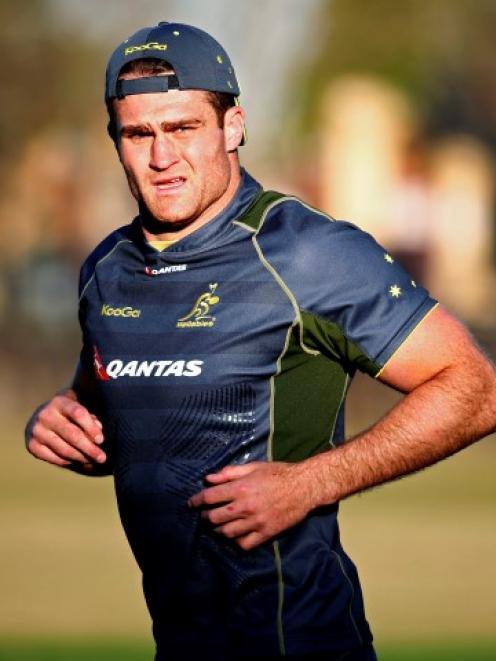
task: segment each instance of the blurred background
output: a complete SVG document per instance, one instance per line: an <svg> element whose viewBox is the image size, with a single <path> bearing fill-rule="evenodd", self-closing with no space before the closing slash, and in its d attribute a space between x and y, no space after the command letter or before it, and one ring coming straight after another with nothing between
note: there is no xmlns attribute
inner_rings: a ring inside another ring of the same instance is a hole
<svg viewBox="0 0 496 661"><path fill-rule="evenodd" d="M496 354L495 180L496 132L496 5L494 0L185 0L22 0L0 0L1 105L0 110L0 410L1 416L0 509L2 516L0 595L0 659L151 659L150 627L141 592L140 578L118 522L111 479L86 479L33 460L23 449L22 428L32 409L70 381L79 349L76 294L79 263L103 236L133 218L135 208L107 131L102 84L107 58L117 43L141 26L167 20L192 23L212 33L224 45L235 65L248 118L249 141L241 153L243 164L268 187L295 193L338 218L347 218L374 234L412 273L466 323L491 356ZM494 438L489 438L428 471L343 502L341 519L343 543L360 568L367 608L381 659L496 659L496 495ZM349 434L364 428L395 403L397 395L369 379L359 376L352 387L347 415Z"/></svg>

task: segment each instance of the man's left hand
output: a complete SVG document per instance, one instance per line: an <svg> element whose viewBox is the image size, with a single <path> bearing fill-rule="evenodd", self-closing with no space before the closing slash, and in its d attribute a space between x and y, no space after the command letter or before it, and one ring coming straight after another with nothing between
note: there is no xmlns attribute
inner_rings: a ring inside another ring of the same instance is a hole
<svg viewBox="0 0 496 661"><path fill-rule="evenodd" d="M242 548L249 550L261 544L280 532L300 522L313 507L311 483L305 477L302 463L265 462L253 462L248 464L227 466L217 473L208 475L204 478L212 485L204 489L190 498L187 504L192 507L205 507L200 515L212 523L216 531L233 540Z"/></svg>

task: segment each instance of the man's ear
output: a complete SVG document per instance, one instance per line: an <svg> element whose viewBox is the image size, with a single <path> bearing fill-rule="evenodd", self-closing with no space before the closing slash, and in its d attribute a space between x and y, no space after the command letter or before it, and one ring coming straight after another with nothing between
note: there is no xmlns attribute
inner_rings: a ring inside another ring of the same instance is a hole
<svg viewBox="0 0 496 661"><path fill-rule="evenodd" d="M228 108L224 116L224 131L226 151L231 152L236 150L243 142L245 131L245 113L243 108L239 106L235 106Z"/></svg>

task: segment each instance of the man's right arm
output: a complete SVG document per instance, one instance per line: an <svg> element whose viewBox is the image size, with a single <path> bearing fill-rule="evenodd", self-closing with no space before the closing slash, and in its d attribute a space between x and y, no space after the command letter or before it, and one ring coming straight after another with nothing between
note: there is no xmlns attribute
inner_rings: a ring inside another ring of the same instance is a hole
<svg viewBox="0 0 496 661"><path fill-rule="evenodd" d="M33 456L49 463L87 475L104 475L112 472L107 460L107 456L100 446L104 441L101 421L78 401L77 392L85 391L92 386L91 379L80 364L77 370L72 387L59 392L50 400L35 410L28 423L25 431L26 447Z"/></svg>

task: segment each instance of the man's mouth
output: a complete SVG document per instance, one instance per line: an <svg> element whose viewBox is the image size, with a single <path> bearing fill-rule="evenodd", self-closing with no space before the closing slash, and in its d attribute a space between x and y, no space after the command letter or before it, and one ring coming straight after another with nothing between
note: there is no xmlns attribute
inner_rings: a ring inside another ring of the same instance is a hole
<svg viewBox="0 0 496 661"><path fill-rule="evenodd" d="M179 176L177 177L172 177L165 179L163 179L153 182L154 187L158 193L166 193L173 192L177 190L183 186L186 181L186 177Z"/></svg>

